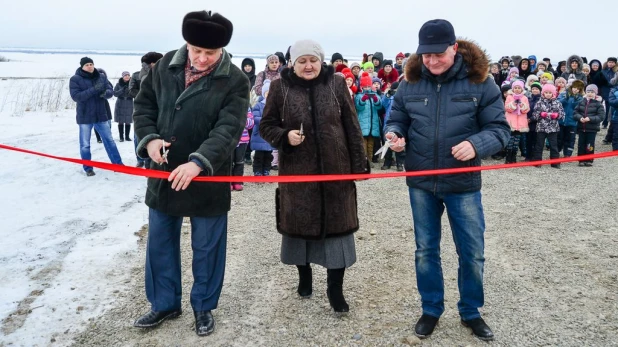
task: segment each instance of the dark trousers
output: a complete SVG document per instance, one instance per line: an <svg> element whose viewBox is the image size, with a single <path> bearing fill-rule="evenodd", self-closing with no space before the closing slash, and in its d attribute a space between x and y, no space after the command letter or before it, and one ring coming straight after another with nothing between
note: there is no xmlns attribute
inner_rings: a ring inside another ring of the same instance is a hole
<svg viewBox="0 0 618 347"><path fill-rule="evenodd" d="M171 216L150 208L145 273L145 284L146 294L153 311L167 311L180 309L182 292L180 239L183 217ZM207 311L217 308L218 302L223 285L226 257L227 225L227 214L214 217L191 217L191 243L193 251L192 267L194 281L190 296L190 301L194 311Z"/></svg>
<svg viewBox="0 0 618 347"><path fill-rule="evenodd" d="M531 129L531 131L525 134L526 140L526 148L527 150L526 155L526 159L532 160L534 158L536 145L537 137L537 133Z"/></svg>
<svg viewBox="0 0 618 347"><path fill-rule="evenodd" d="M557 140L558 152L563 152L564 157L570 157L574 150L575 141L576 137L576 126L566 126L560 125L560 129Z"/></svg>
<svg viewBox="0 0 618 347"><path fill-rule="evenodd" d="M603 127L607 127L609 122L611 118L610 107L608 97L603 97L604 107L605 105L605 110L606 114L603 121L602 122Z"/></svg>
<svg viewBox="0 0 618 347"><path fill-rule="evenodd" d="M244 143L245 144L239 144L234 151L232 155L233 155L232 159L233 165L232 172L232 176L243 176L244 173L245 155L248 144ZM239 182L238 184L243 184Z"/></svg>
<svg viewBox="0 0 618 347"><path fill-rule="evenodd" d="M405 159L405 151L399 152L395 152L390 149L388 149L385 155L384 164L386 166L392 166L393 160L393 153L395 157L395 161L396 165L404 165Z"/></svg>
<svg viewBox="0 0 618 347"><path fill-rule="evenodd" d="M609 124L608 131L606 135L604 140L607 142L614 143L614 140L613 140L616 130L615 124L616 122L612 120Z"/></svg>
<svg viewBox="0 0 618 347"><path fill-rule="evenodd" d="M579 138L578 143L578 150L577 155L579 156L583 155L594 154L596 136L597 132L588 132L578 131ZM584 160L579 163L588 162L592 163L593 160Z"/></svg>
<svg viewBox="0 0 618 347"><path fill-rule="evenodd" d="M615 125L612 130L613 130L612 145L612 149L614 150L618 150L618 129ZM612 121L611 125L612 124L616 124L616 121Z"/></svg>
<svg viewBox="0 0 618 347"><path fill-rule="evenodd" d="M272 167L271 163L273 159L272 151L268 151L256 150L254 156L253 165L253 169L254 173L262 173L266 171L270 171Z"/></svg>
<svg viewBox="0 0 618 347"><path fill-rule="evenodd" d="M557 139L558 133L552 133L538 132L537 135L537 140L535 148L535 153L534 160L542 160L543 151L544 149L546 140L548 140L550 149L550 159L555 159L559 158L559 153L557 145Z"/></svg>
<svg viewBox="0 0 618 347"><path fill-rule="evenodd" d="M129 138L131 128L131 124L129 123L118 123L119 138L121 139L125 139L128 141L130 141L130 136Z"/></svg>

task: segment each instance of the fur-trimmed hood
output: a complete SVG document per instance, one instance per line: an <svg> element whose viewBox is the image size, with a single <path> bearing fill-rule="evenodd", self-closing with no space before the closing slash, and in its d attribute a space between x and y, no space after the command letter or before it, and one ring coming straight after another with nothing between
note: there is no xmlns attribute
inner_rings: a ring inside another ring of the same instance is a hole
<svg viewBox="0 0 618 347"><path fill-rule="evenodd" d="M456 64L450 69L457 68L459 60L463 60L460 69L456 73L455 77L460 79L468 77L472 83L477 84L483 83L489 77L489 58L487 53L479 45L472 41L461 39L457 40L458 46L456 60ZM411 83L418 82L422 77L423 71L425 68L422 61L422 56L414 54L407 61L404 72L406 80Z"/></svg>
<svg viewBox="0 0 618 347"><path fill-rule="evenodd" d="M567 71L569 74L574 73L578 74L582 73L583 65L584 64L583 60L580 56L576 55L571 55L567 60L566 65L567 67ZM578 63L578 69L575 71L572 70L571 65L572 61L577 61Z"/></svg>

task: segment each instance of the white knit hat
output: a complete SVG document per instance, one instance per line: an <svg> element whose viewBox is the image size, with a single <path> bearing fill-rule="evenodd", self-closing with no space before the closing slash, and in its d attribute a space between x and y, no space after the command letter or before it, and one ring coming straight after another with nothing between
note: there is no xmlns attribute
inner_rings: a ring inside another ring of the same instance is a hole
<svg viewBox="0 0 618 347"><path fill-rule="evenodd" d="M320 59L321 62L324 62L325 54L323 49L320 44L315 41L311 40L300 40L291 45L290 52L291 60L294 64L298 58L302 56L307 55L314 56Z"/></svg>

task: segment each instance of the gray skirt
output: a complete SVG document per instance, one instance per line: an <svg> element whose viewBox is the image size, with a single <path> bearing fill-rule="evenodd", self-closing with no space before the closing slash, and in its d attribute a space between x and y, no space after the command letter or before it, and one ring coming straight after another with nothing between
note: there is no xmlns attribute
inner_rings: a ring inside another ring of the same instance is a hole
<svg viewBox="0 0 618 347"><path fill-rule="evenodd" d="M323 266L329 269L333 269L346 268L352 266L356 261L356 256L354 234L339 237L329 238L317 241L294 238L283 235L281 247L281 260L284 264L293 265L303 265L311 263Z"/></svg>

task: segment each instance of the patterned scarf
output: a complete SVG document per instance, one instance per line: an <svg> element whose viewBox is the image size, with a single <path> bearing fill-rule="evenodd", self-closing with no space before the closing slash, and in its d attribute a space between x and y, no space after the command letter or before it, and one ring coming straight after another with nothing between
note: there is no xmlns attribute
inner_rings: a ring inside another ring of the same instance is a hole
<svg viewBox="0 0 618 347"><path fill-rule="evenodd" d="M187 62L185 68L185 89L189 87L192 84L198 81L199 79L208 75L218 67L222 60L223 54L221 54L218 60L205 71L198 71L194 69L191 65L190 59L188 57Z"/></svg>

